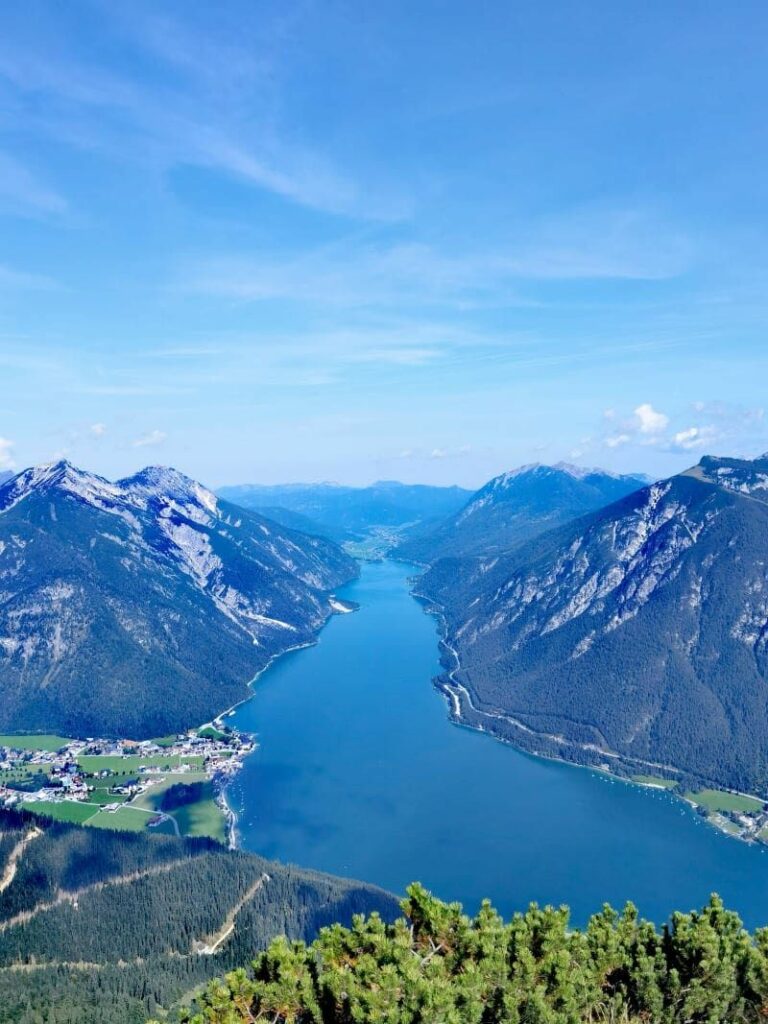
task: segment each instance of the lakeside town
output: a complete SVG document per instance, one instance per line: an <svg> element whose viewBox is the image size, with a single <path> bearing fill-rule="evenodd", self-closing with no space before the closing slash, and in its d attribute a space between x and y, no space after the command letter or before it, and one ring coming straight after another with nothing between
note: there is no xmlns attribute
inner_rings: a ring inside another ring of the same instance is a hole
<svg viewBox="0 0 768 1024"><path fill-rule="evenodd" d="M243 758L256 747L253 739L217 721L179 735L142 741L93 739L73 739L52 735L0 736L0 804L60 820L96 827L133 831L148 829L165 834L206 836L234 844L234 819L225 800L226 783L242 766Z"/></svg>

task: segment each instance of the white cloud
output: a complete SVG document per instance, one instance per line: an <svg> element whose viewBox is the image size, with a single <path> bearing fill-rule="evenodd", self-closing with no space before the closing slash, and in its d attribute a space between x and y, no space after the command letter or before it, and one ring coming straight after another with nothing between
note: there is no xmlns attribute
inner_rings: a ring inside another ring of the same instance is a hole
<svg viewBox="0 0 768 1024"><path fill-rule="evenodd" d="M0 437L0 470L9 470L14 468L15 462L12 456L12 451L14 447L14 442L8 439Z"/></svg>
<svg viewBox="0 0 768 1024"><path fill-rule="evenodd" d="M663 433L667 428L669 424L669 417L665 414L654 409L650 403L643 403L634 410L634 414L637 419L639 432L644 435L658 435Z"/></svg>
<svg viewBox="0 0 768 1024"><path fill-rule="evenodd" d="M133 443L133 447L149 447L161 445L166 440L168 435L164 432L158 429L154 429L138 438Z"/></svg>
<svg viewBox="0 0 768 1024"><path fill-rule="evenodd" d="M672 447L685 451L692 450L698 448L704 447L717 439L718 433L714 427L710 426L699 427L693 426L677 432L673 437L671 443Z"/></svg>
<svg viewBox="0 0 768 1024"><path fill-rule="evenodd" d="M107 429L105 424L98 422L90 425L88 429L91 436L97 439L102 438L105 434Z"/></svg>
<svg viewBox="0 0 768 1024"><path fill-rule="evenodd" d="M661 412L648 403L640 404L630 416L611 409L604 411L600 444L605 448L612 450L627 446L652 447L661 452L679 454L700 450L713 451L716 445L723 453L748 456L765 449L768 439L768 425L763 407L744 408L720 401L695 401L684 410L675 410L671 416ZM698 422L690 424L692 409Z"/></svg>
<svg viewBox="0 0 768 1024"><path fill-rule="evenodd" d="M629 443L632 439L630 435L626 433L621 433L619 434L612 435L605 439L604 444L611 449L620 447Z"/></svg>

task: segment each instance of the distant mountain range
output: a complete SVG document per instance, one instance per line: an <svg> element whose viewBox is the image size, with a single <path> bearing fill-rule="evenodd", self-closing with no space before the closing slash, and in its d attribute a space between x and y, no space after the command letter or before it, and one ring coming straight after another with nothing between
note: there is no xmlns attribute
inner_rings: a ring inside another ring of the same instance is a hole
<svg viewBox="0 0 768 1024"><path fill-rule="evenodd" d="M312 640L331 612L330 591L357 575L357 564L329 540L296 532L216 497L212 492L172 469L153 467L114 483L61 462L26 470L0 485L0 728L7 730L54 730L67 735L115 735L138 738L161 735L205 721L248 695L248 681L276 654Z"/></svg>
<svg viewBox="0 0 768 1024"><path fill-rule="evenodd" d="M598 469L583 469L563 463L553 466L535 464L523 466L493 479L473 495L463 507L434 528L408 537L396 548L397 556L427 565L441 557L454 557L502 551L605 505L645 485L650 481L640 476L617 476Z"/></svg>
<svg viewBox="0 0 768 1024"><path fill-rule="evenodd" d="M768 456L752 461L706 457L692 470L635 492L602 509L499 554L439 559L419 582L419 592L445 616L447 673L441 682L461 720L533 750L591 764L605 763L644 772L673 767L685 776L768 795Z"/></svg>
<svg viewBox="0 0 768 1024"><path fill-rule="evenodd" d="M333 483L270 485L247 485L224 487L218 493L227 500L248 508L257 509L288 526L300 523L302 528L339 541L361 539L373 529L386 528L399 531L436 523L462 507L472 492L459 487L436 487L424 485L410 485L392 481L381 481L366 487L351 487Z"/></svg>

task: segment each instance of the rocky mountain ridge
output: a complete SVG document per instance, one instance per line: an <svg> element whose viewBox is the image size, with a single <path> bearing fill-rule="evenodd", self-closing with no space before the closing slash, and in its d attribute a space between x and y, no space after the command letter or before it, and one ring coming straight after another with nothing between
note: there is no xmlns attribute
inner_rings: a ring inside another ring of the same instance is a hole
<svg viewBox="0 0 768 1024"><path fill-rule="evenodd" d="M5 728L53 728L74 734L157 735L202 721L247 695L247 681L280 651L311 641L331 612L330 591L356 575L357 564L330 541L288 530L253 512L230 504L176 470L153 466L116 483L60 462L25 470L0 487L0 721Z"/></svg>
<svg viewBox="0 0 768 1024"><path fill-rule="evenodd" d="M589 763L661 764L701 779L752 792L768 791L768 457L751 461L706 457L693 469L630 494L607 507L499 555L439 560L419 583L419 591L445 615L447 642L458 661L443 682L459 717L531 749Z"/></svg>

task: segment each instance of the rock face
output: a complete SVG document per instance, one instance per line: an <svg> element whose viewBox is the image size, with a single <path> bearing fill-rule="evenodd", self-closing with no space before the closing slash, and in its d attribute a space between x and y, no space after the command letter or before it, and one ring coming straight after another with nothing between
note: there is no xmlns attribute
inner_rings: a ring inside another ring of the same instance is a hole
<svg viewBox="0 0 768 1024"><path fill-rule="evenodd" d="M465 506L434 529L406 539L397 549L398 555L428 565L442 557L455 557L506 550L537 535L610 503L644 486L648 481L639 477L614 475L601 470L586 470L563 463L554 466L528 465L496 477L472 496Z"/></svg>
<svg viewBox="0 0 768 1024"><path fill-rule="evenodd" d="M498 556L439 560L422 580L419 591L445 613L448 645L456 650L460 668L443 681L459 716L525 747L589 763L622 762L628 766L648 762L672 766L691 776L740 789L768 793L768 456L752 461L706 457L693 470L635 492L608 507Z"/></svg>
<svg viewBox="0 0 768 1024"><path fill-rule="evenodd" d="M247 683L275 654L312 640L331 612L330 591L357 574L356 563L330 541L285 529L255 513L231 505L176 470L154 467L114 483L61 462L27 470L0 485L0 729L54 730L73 735L117 735L134 738L160 735L204 721L247 695Z"/></svg>

